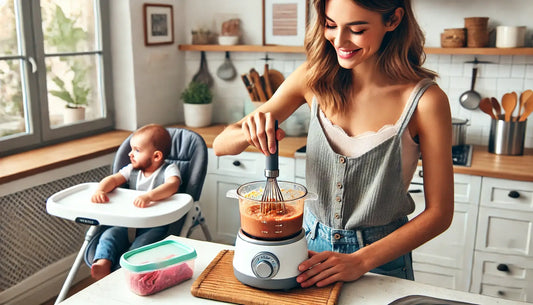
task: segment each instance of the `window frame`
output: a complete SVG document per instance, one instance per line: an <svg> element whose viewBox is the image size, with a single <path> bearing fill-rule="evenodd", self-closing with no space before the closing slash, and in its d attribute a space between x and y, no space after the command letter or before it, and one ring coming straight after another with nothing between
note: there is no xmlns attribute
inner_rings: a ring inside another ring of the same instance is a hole
<svg viewBox="0 0 533 305"><path fill-rule="evenodd" d="M0 142L0 156L7 155L40 147L64 141L96 134L114 129L114 108L112 84L112 66L110 44L110 23L109 0L93 0L97 8L95 12L96 16L95 24L96 30L100 29L100 40L96 47L102 51L74 52L68 54L76 54L101 56L101 65L96 68L101 71L100 87L105 116L97 119L55 128L51 128L49 119L46 77L46 70L45 57L63 55L60 54L45 55L40 6L40 1L33 1L15 0L20 10L17 15L23 43L18 47L22 47L22 56L9 56L9 58L20 58L23 86L27 86L27 91L24 95L24 99L27 119L27 131L24 135L19 134L2 138ZM1 60L8 57L0 57Z"/></svg>

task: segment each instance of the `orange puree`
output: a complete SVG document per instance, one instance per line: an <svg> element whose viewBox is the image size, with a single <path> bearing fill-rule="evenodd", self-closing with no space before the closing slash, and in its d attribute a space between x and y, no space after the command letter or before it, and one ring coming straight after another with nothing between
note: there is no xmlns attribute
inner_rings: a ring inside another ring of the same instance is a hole
<svg viewBox="0 0 533 305"><path fill-rule="evenodd" d="M260 209L260 204L252 204L250 205L241 203L240 213L241 217L241 227L244 232L255 237L267 239L281 239L292 235L298 232L302 228L303 216L303 209L297 209L294 205L285 204L285 208L286 212L279 215L275 209L263 214Z"/></svg>

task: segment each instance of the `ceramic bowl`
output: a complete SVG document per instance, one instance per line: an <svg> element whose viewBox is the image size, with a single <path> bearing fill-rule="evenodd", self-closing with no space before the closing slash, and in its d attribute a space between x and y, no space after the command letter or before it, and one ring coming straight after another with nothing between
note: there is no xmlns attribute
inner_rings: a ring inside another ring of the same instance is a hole
<svg viewBox="0 0 533 305"><path fill-rule="evenodd" d="M239 36L219 36L218 39L219 44L222 45L234 45L238 44L239 40Z"/></svg>

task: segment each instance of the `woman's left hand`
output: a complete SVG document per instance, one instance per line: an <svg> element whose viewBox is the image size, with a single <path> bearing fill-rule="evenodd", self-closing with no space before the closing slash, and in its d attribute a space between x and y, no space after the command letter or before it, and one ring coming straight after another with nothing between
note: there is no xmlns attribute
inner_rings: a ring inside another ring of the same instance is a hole
<svg viewBox="0 0 533 305"><path fill-rule="evenodd" d="M346 282L358 279L368 271L364 269L363 263L355 253L349 254L345 254L329 251L319 252L309 251L310 258L299 265L299 271L302 272L297 278L297 282L304 288L315 285L318 287L326 286L335 282L342 281Z"/></svg>

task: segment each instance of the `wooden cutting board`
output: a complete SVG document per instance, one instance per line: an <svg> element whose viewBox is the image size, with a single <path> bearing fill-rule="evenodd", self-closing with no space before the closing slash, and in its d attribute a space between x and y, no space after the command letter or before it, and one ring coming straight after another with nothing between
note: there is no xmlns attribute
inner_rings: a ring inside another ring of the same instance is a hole
<svg viewBox="0 0 533 305"><path fill-rule="evenodd" d="M302 289L303 288L296 288L286 291L274 290L262 290L245 285L238 281L234 275L233 266L234 250L222 250L195 281L191 288L191 292L194 296L209 299L240 304L274 305L283 304L292 305L319 305L321 304L332 305L336 304L342 287L342 282L320 288L314 287Z"/></svg>

